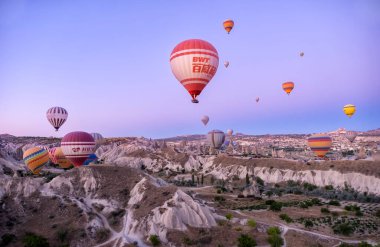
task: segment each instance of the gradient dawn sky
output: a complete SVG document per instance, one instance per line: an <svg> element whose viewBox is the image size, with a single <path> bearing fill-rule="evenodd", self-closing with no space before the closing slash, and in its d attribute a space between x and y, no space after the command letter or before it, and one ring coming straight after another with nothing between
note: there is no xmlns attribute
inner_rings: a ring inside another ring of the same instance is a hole
<svg viewBox="0 0 380 247"><path fill-rule="evenodd" d="M124 136L142 136L155 138L207 132L212 129L225 130L230 127L236 132L251 134L284 133L314 133L334 130L340 127L355 130L368 130L380 127L380 0L325 0L275 1L267 0L211 1L197 0L187 1L171 0L119 1L90 0L86 1L16 0L0 0L0 133L34 136L62 136L69 132L79 130L102 133L105 137ZM199 97L200 104L192 104L190 96L172 74L169 61L170 52L179 42L191 38L199 38L211 42L219 52L220 62L216 75ZM60 105L69 111L69 118L57 134L45 117L47 108ZM358 108L356 113L350 120L341 109L346 104L354 104ZM235 21L235 26L229 36L222 27L222 22L229 17ZM282 89L281 84L286 81L295 81L295 88L289 97ZM203 115L209 115L210 119L208 126L204 127L200 120ZM231 63L228 69L223 66L225 59ZM260 97L260 103L255 102L255 97ZM305 53L304 57L298 56L301 51Z"/></svg>

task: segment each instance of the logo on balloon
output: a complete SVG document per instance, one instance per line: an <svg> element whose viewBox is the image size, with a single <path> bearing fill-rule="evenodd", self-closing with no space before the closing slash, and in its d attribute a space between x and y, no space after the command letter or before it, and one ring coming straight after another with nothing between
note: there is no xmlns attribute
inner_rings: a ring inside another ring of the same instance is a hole
<svg viewBox="0 0 380 247"><path fill-rule="evenodd" d="M77 148L72 148L73 153L74 152L76 152L80 151L80 148L79 147Z"/></svg>

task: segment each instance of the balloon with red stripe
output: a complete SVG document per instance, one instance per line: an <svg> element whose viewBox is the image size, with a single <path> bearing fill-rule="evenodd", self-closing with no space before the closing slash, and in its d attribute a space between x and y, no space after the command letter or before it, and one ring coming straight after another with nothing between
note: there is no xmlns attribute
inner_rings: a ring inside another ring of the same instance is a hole
<svg viewBox="0 0 380 247"><path fill-rule="evenodd" d="M330 136L322 134L317 134L310 136L308 139L308 144L311 150L319 157L323 158L330 149L332 145L332 139Z"/></svg>
<svg viewBox="0 0 380 247"><path fill-rule="evenodd" d="M217 70L219 63L219 57L217 51L213 45L206 41L198 39L189 39L178 44L173 50L170 57L170 63L172 71L177 80L182 84L192 97L192 103L198 103L197 97L201 94L202 91L214 76Z"/></svg>
<svg viewBox="0 0 380 247"><path fill-rule="evenodd" d="M95 141L93 137L88 133L80 131L77 131L66 134L63 138L61 142L61 146L63 153L67 159L71 161L76 167L83 165L84 161L88 158L90 154L94 153L95 149Z"/></svg>
<svg viewBox="0 0 380 247"><path fill-rule="evenodd" d="M64 124L67 119L68 115L68 113L64 108L60 107L53 107L49 109L48 110L46 114L48 120L54 128L58 131L60 127Z"/></svg>
<svg viewBox="0 0 380 247"><path fill-rule="evenodd" d="M57 147L52 147L54 148L50 148L48 151L49 157L52 163L54 164L58 164L58 162L56 158L55 154Z"/></svg>

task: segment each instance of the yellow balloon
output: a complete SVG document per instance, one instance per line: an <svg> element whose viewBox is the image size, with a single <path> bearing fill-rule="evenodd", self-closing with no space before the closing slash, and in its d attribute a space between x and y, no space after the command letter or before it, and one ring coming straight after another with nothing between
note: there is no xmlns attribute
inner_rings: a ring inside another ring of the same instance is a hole
<svg viewBox="0 0 380 247"><path fill-rule="evenodd" d="M41 148L37 147L32 147L24 152L23 157L23 159L28 168L35 174L39 174L43 167L44 166L48 163L49 159L49 155L47 151Z"/></svg>
<svg viewBox="0 0 380 247"><path fill-rule="evenodd" d="M69 168L74 165L67 159L63 153L62 149L63 148L60 147L56 148L54 156L57 161L57 163L60 167L61 168L65 169Z"/></svg>
<svg viewBox="0 0 380 247"><path fill-rule="evenodd" d="M355 105L349 104L348 104L344 106L343 109L344 113L349 117L352 117L354 114L356 110L356 109Z"/></svg>

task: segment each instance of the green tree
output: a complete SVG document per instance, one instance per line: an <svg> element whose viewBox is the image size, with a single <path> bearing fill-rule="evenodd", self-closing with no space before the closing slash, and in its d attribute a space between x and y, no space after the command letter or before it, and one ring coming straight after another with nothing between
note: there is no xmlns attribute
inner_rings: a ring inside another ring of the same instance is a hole
<svg viewBox="0 0 380 247"><path fill-rule="evenodd" d="M204 182L204 175L202 173L201 178L201 183L203 186Z"/></svg>
<svg viewBox="0 0 380 247"><path fill-rule="evenodd" d="M49 244L46 238L43 237L35 234L33 233L26 233L22 240L23 243L25 247L49 247Z"/></svg>
<svg viewBox="0 0 380 247"><path fill-rule="evenodd" d="M267 233L268 235L281 234L281 232L279 228L280 227L274 226L273 227L269 227L267 230Z"/></svg>
<svg viewBox="0 0 380 247"><path fill-rule="evenodd" d="M268 239L267 239L269 243L271 246L272 247L280 247L284 244L284 240L282 238L279 234L272 234L274 235L269 235Z"/></svg>
<svg viewBox="0 0 380 247"><path fill-rule="evenodd" d="M195 177L193 172L192 175L192 184L195 184Z"/></svg>
<svg viewBox="0 0 380 247"><path fill-rule="evenodd" d="M257 225L256 221L252 219L250 219L247 221L247 225L253 228L255 228Z"/></svg>
<svg viewBox="0 0 380 247"><path fill-rule="evenodd" d="M248 186L250 183L249 176L247 172L246 174L246 185Z"/></svg>
<svg viewBox="0 0 380 247"><path fill-rule="evenodd" d="M225 214L227 215L225 216L228 221L232 221L230 220L234 217L233 216L231 213L227 213L229 214Z"/></svg>
<svg viewBox="0 0 380 247"><path fill-rule="evenodd" d="M162 243L161 242L158 236L156 235L150 235L149 240L152 244L154 246L158 246Z"/></svg>
<svg viewBox="0 0 380 247"><path fill-rule="evenodd" d="M281 202L275 202L277 201L273 202L270 206L270 210L275 211L281 211L282 206L283 206Z"/></svg>
<svg viewBox="0 0 380 247"><path fill-rule="evenodd" d="M257 245L256 241L251 237L245 234L241 234L239 238L238 239L238 247L253 247Z"/></svg>

